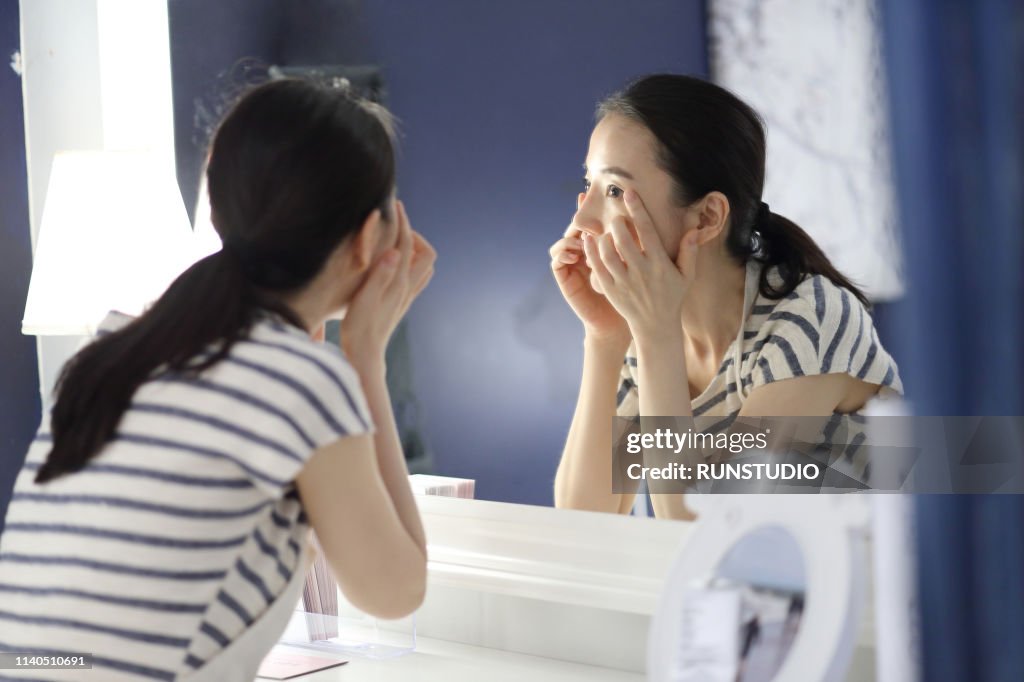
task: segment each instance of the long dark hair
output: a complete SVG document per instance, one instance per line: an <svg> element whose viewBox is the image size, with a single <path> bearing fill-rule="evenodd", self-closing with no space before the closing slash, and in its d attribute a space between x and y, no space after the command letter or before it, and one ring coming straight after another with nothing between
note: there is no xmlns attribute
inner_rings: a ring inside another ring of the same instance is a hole
<svg viewBox="0 0 1024 682"><path fill-rule="evenodd" d="M792 221L767 209L762 199L765 174L766 136L763 120L752 108L726 89L702 79L680 75L659 74L643 77L598 104L597 120L611 114L624 116L638 122L650 130L660 144L660 163L675 181L678 201L685 206L716 190L728 197L732 220L726 240L728 251L743 263L754 258L764 263L759 284L760 293L771 299L780 299L792 292L807 275L820 274L850 291L867 307L868 299L856 285L838 271L809 235ZM773 283L769 277L771 266L776 267L782 283Z"/></svg>
<svg viewBox="0 0 1024 682"><path fill-rule="evenodd" d="M301 289L317 275L338 244L357 231L374 209L380 208L386 217L395 182L395 164L390 121L385 111L342 90L291 78L262 84L245 94L227 114L214 136L206 170L213 223L224 244L222 250L198 262L182 274L145 313L121 329L95 340L70 360L58 377L56 402L51 414L52 449L36 477L38 483L81 469L112 438L138 387L158 371L197 373L224 359L234 344L246 335L259 315L270 312L301 328L303 323L283 301L283 296Z"/></svg>

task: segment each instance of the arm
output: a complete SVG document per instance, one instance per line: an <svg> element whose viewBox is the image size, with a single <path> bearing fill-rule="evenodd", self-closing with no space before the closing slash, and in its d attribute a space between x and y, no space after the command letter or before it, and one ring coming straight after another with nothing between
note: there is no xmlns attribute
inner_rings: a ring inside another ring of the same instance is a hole
<svg viewBox="0 0 1024 682"><path fill-rule="evenodd" d="M688 416L692 414L681 324L683 300L695 274L698 236L694 229L683 238L676 263L669 257L642 202L632 189L623 194L636 234L636 239L631 235L624 217L618 216L610 221L608 231L598 237L584 236L583 244L587 259L609 301L626 321L637 348L639 395L639 412L641 416L641 431L645 430L644 417L669 416ZM663 518L691 519L695 516L683 505L683 495L651 494L651 501L655 516Z"/></svg>
<svg viewBox="0 0 1024 682"><path fill-rule="evenodd" d="M676 324L663 335L638 339L637 346L638 384L644 388L639 394L641 421L646 416L692 416L692 409L689 392L689 383L683 348L682 328ZM649 497L654 514L658 518L691 520L696 517L685 505L683 495L653 494Z"/></svg>
<svg viewBox="0 0 1024 682"><path fill-rule="evenodd" d="M415 610L424 599L427 557L425 535L411 488L385 381L384 348L398 322L431 277L436 254L431 246L411 228L401 202L395 202L398 221L397 248L385 251L349 304L342 326L342 342L349 360L358 373L376 429L376 434L347 437L317 451L296 479L302 499L325 554L345 594L357 607L383 618L398 618ZM380 224L380 212L376 210L367 223L371 228Z"/></svg>
<svg viewBox="0 0 1024 682"><path fill-rule="evenodd" d="M584 341L584 359L583 376L577 405L555 480L555 507L628 513L636 493L618 494L612 492L612 419L616 413L615 397L618 386L619 372L628 343L620 341L604 342L589 338Z"/></svg>
<svg viewBox="0 0 1024 682"><path fill-rule="evenodd" d="M753 389L739 413L740 417L828 417L836 411L851 412L861 408L879 389L878 385L864 382L848 374L832 373L790 378L763 385Z"/></svg>
<svg viewBox="0 0 1024 682"><path fill-rule="evenodd" d="M403 526L426 560L426 540L424 531L409 481L409 474L398 434L385 379L385 366L382 361L357 367L376 428L374 447L380 477Z"/></svg>
<svg viewBox="0 0 1024 682"><path fill-rule="evenodd" d="M603 296L594 291L590 284L591 269L584 258L582 232L574 217L562 237L550 249L552 273L562 295L583 324L585 329L583 372L579 398L555 477L555 507L629 513L637 493L617 494L611 492L611 420L615 413L615 393L618 388L618 375L631 340L626 322ZM586 196L580 195L577 202L578 209Z"/></svg>
<svg viewBox="0 0 1024 682"><path fill-rule="evenodd" d="M554 495L556 507L626 513L630 511L636 493L618 494L612 492L611 463L611 449L612 419L615 415L619 373L625 353L631 341L627 324L603 296L594 291L590 283L591 270L583 256L583 241L575 217L561 238L550 248L552 274L564 298L583 324L585 331L583 376L576 409L556 475ZM582 193L578 198L578 207L585 197Z"/></svg>
<svg viewBox="0 0 1024 682"><path fill-rule="evenodd" d="M327 560L345 595L356 607L380 618L400 618L414 611L423 601L426 583L426 554L420 542L408 529L382 477L373 439L369 434L341 439L316 451L299 475L296 482L312 526L316 532Z"/></svg>
<svg viewBox="0 0 1024 682"><path fill-rule="evenodd" d="M436 253L429 243L411 227L402 202L396 200L395 211L397 222L397 250L385 255L350 304L341 328L341 339L344 351L359 375L373 420L377 427L374 440L377 465L382 482L406 531L426 558L425 535L408 479L408 472L396 425L386 381L385 347L395 328L413 301L425 287L432 276Z"/></svg>
<svg viewBox="0 0 1024 682"><path fill-rule="evenodd" d="M830 415L851 391L861 390L856 384L868 386L848 375L830 374L808 376L784 380L765 385L753 390L740 411L740 417L805 417ZM673 354L670 347L654 350L644 358L642 344L638 344L638 367L642 371L638 378L645 390L641 392L641 414L653 416L691 416L692 410L688 395L680 395L680 387L687 387L685 363L677 349ZM653 494L650 499L657 518L692 519L694 515L685 507L683 494ZM725 451L709 449L704 451L705 457L717 460L727 460L730 455ZM652 364L660 371L650 371L646 377L641 369ZM817 434L807 432L798 437L808 442ZM812 428L817 422L800 423L802 427Z"/></svg>

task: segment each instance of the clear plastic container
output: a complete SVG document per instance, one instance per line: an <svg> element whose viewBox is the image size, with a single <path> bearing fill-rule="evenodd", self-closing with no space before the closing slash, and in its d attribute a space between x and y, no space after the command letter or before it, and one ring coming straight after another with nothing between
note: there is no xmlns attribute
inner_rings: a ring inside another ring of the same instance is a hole
<svg viewBox="0 0 1024 682"><path fill-rule="evenodd" d="M414 651L416 646L415 614L399 620L382 620L359 612L349 605L343 603L340 616L311 613L299 609L294 612L280 641L284 644L321 651L378 659L396 658Z"/></svg>
<svg viewBox="0 0 1024 682"><path fill-rule="evenodd" d="M345 599L331 573L315 535L312 541L317 553L307 572L302 596L279 642L285 644L321 651L380 659L398 657L415 650L416 640L415 613L405 618L394 620L378 619L359 610Z"/></svg>

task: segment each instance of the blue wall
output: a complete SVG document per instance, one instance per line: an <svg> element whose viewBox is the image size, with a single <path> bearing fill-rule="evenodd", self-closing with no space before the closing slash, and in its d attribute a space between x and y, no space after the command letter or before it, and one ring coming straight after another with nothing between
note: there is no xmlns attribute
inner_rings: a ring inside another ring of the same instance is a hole
<svg viewBox="0 0 1024 682"><path fill-rule="evenodd" d="M4 188L0 207L0 528L1 532L13 483L40 418L40 406L35 339L21 334L20 328L31 271L31 252L21 79L5 61L20 48L18 2L0 2L0 54L5 62L0 65L0 187Z"/></svg>
<svg viewBox="0 0 1024 682"><path fill-rule="evenodd" d="M677 0L620 3L603 0L492 2L455 1L422 3L377 0L363 6L369 56L385 68L391 109L405 122L399 188L414 225L438 247L439 258L435 280L414 307L410 323L416 388L422 401L427 434L439 473L476 478L479 498L551 505L553 478L572 414L581 371L582 330L561 298L549 272L547 249L563 232L573 214L596 101L637 75L659 70L707 74L703 3Z"/></svg>
<svg viewBox="0 0 1024 682"><path fill-rule="evenodd" d="M231 96L231 87L240 87L243 68L238 62L243 58L269 65L279 60L280 0L168 0L168 19L170 36L177 178L189 216L193 216L209 133L219 118L223 105Z"/></svg>
<svg viewBox="0 0 1024 682"><path fill-rule="evenodd" d="M403 122L399 188L414 225L434 243L440 253L435 280L413 309L408 330L413 349L413 386L420 400L421 418L438 473L476 478L479 498L551 505L553 478L573 409L581 367L581 329L557 291L549 271L547 248L561 235L574 212L595 102L633 77L657 70L707 74L704 10L701 0L652 0L624 3L607 0L522 0L515 2L376 0L364 3L345 0L306 0L302 2L170 0L179 180L187 197L194 191L202 158L203 121L196 125L197 105L216 100L216 74L247 55L288 66L375 63L383 67L389 106Z"/></svg>

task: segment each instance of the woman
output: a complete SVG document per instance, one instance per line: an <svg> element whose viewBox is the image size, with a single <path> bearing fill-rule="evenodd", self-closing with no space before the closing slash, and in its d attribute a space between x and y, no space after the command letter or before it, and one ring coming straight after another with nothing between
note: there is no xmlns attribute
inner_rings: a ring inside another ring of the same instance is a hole
<svg viewBox="0 0 1024 682"><path fill-rule="evenodd" d="M36 653L92 653L96 679L253 679L260 660L281 633L299 596L312 527L345 595L359 608L383 618L397 618L414 611L424 598L426 566L424 533L410 489L385 383L384 348L393 329L431 276L435 252L410 226L402 204L394 199L395 161L386 113L339 90L288 79L261 85L238 101L213 138L207 173L211 210L224 249L189 268L138 320L108 316L97 339L74 357L63 371L52 413L45 417L15 486L0 549L0 650ZM344 308L343 353L313 341L309 335ZM54 671L32 670L20 673L42 679ZM69 673L72 680L90 677L81 670Z"/></svg>
<svg viewBox="0 0 1024 682"><path fill-rule="evenodd" d="M724 427L738 416L835 416L833 429L880 391L902 391L895 363L880 345L861 291L838 271L803 230L764 204L765 134L762 121L752 109L722 87L692 77L655 74L641 79L600 104L587 156L585 186L571 225L550 250L554 275L563 295L585 326L584 369L578 404L554 484L557 506L628 513L635 494L614 494L611 483L612 416L720 416ZM651 496L656 516L690 519L680 494Z"/></svg>

